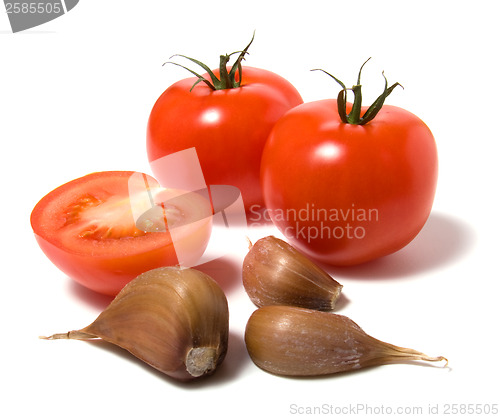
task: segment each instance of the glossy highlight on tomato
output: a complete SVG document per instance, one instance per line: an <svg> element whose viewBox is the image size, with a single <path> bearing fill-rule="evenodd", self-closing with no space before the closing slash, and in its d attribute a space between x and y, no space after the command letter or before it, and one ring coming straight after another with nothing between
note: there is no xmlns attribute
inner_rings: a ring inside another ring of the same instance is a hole
<svg viewBox="0 0 500 418"><path fill-rule="evenodd" d="M337 100L329 99L303 104L289 111L274 127L264 151L261 170L263 191L267 208L274 223L293 245L315 259L334 265L355 265L390 254L404 247L418 234L430 214L436 189L438 170L437 149L433 135L424 122L410 112L394 106L384 105L375 118L365 125L344 123L339 116ZM349 111L353 105L347 104Z"/></svg>
<svg viewBox="0 0 500 418"><path fill-rule="evenodd" d="M116 295L124 285L141 273L158 267L178 264L178 243L172 240L173 233L172 226L180 228L177 236L185 255L187 250L194 259L201 257L211 234L211 206L209 201L194 193L183 194L162 190L154 178L141 173L125 171L108 171L90 174L67 183L55 189L40 200L32 211L31 224L38 244L50 260L62 271L81 285L103 294ZM143 217L134 218L132 199L135 207L144 212ZM148 184L149 190L144 190L144 184Z"/></svg>
<svg viewBox="0 0 500 418"><path fill-rule="evenodd" d="M202 82L191 88L198 80L194 77L178 81L168 88L158 99L152 108L147 127L147 154L150 162L175 152L195 147L207 185L230 185L238 187L242 194L244 205L247 210L253 206L263 206L263 200L260 185L260 165L262 150L272 128L282 115L292 108L302 103L302 99L295 87L282 77L270 71L246 66L242 68L242 78L240 87L214 90ZM219 70L213 70L216 76L220 75Z"/></svg>

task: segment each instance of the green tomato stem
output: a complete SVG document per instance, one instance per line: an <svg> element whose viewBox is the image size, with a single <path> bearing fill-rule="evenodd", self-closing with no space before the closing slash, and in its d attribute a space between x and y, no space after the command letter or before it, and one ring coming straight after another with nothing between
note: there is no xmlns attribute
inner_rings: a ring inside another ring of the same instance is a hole
<svg viewBox="0 0 500 418"><path fill-rule="evenodd" d="M323 72L335 80L342 88L337 97L337 105L339 116L342 122L357 125L363 125L374 119L383 106L386 98L391 94L395 87L399 86L404 87L399 83L395 83L389 87L384 72L382 72L385 82L384 92L378 97L362 116L361 115L362 104L361 79L361 73L364 66L370 59L369 57L361 67L358 75L357 84L350 89L346 88L345 84L333 75L322 69L314 69L310 71L321 71ZM347 90L351 90L354 95L354 99L351 111L347 115Z"/></svg>
<svg viewBox="0 0 500 418"><path fill-rule="evenodd" d="M163 65L167 64L171 64L179 66L185 69L197 77L196 81L191 87L190 92L198 84L201 82L205 83L211 90L220 90L236 88L240 87L243 75L241 62L245 59L245 55L248 54L248 50L254 39L255 31L254 32L252 38L248 45L243 50L220 56L219 64L220 78L218 78L206 64L193 58L178 54L173 55L170 59L174 57L181 57L186 59L201 67L208 73L210 80L209 80L196 72L185 66L172 61L165 62ZM239 54L235 62L232 66L230 71L228 71L227 66L231 56L236 54ZM239 73L239 81L236 80L236 74Z"/></svg>

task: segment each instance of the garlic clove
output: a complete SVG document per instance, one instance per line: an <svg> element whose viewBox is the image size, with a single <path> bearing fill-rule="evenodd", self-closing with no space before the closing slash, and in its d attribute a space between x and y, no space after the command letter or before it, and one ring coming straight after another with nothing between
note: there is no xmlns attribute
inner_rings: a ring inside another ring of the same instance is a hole
<svg viewBox="0 0 500 418"><path fill-rule="evenodd" d="M359 369L366 367L412 360L436 361L447 360L443 357L431 357L412 349L404 348L383 342L368 335L352 320L342 315L301 308L286 306L267 306L254 311L246 325L245 340L248 352L254 363L261 368L273 374L291 376L309 376L324 375Z"/></svg>
<svg viewBox="0 0 500 418"><path fill-rule="evenodd" d="M226 356L229 328L229 317L227 300L223 291L213 279L198 270L175 267L162 267L142 274L125 286L106 309L89 325L79 330L41 338L52 339L84 339L99 338L121 347L151 366L172 377L181 380L188 380L213 373Z"/></svg>
<svg viewBox="0 0 500 418"><path fill-rule="evenodd" d="M286 242L273 236L268 236L257 241L250 249L243 262L242 276L243 284L248 295L254 304L259 307L269 305L288 305L320 310L333 310L336 302L342 290L342 286L321 268Z"/></svg>

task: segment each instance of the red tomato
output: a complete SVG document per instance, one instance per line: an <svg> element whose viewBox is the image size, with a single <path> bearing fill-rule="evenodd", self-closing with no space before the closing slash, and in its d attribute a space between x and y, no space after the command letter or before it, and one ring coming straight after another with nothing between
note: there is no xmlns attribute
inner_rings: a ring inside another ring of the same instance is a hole
<svg viewBox="0 0 500 418"><path fill-rule="evenodd" d="M332 265L353 265L393 253L408 244L419 232L428 218L433 202L436 187L438 168L436 144L431 131L418 117L398 107L384 105L375 118L365 125L357 125L341 122L335 99L303 104L288 112L275 126L263 153L262 166L262 184L265 202L274 223L295 246L310 256Z"/></svg>
<svg viewBox="0 0 500 418"><path fill-rule="evenodd" d="M303 102L301 96L293 86L283 78L269 71L250 67L243 67L242 71L243 75L240 87L217 90L213 90L201 82L190 91L197 78L188 78L177 82L168 88L157 100L151 112L147 129L147 151L150 162L172 153L193 147L196 149L207 185L231 185L240 188L246 209L264 205L260 185L260 165L262 150L272 127L285 112ZM219 77L219 71L215 70L214 74Z"/></svg>
<svg viewBox="0 0 500 418"><path fill-rule="evenodd" d="M194 193L186 194L174 199L165 195L166 191L160 189L154 179L144 174L131 172L101 172L91 174L62 185L42 198L32 211L31 224L37 241L43 251L54 264L70 277L87 288L107 295L116 295L124 285L141 273L161 266L178 264L179 241L184 256L188 250L194 258L201 256L208 242L211 229L211 207L209 201ZM131 199L143 215L135 223ZM174 249L172 225L180 228ZM156 205L152 207L150 201L151 195ZM149 191L144 188L145 180L149 186Z"/></svg>

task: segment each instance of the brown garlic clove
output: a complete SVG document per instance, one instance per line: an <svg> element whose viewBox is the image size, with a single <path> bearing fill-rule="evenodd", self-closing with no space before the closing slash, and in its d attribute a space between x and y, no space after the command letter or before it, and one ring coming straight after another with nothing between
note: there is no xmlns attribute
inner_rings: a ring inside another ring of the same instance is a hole
<svg viewBox="0 0 500 418"><path fill-rule="evenodd" d="M301 253L284 241L273 236L268 236L257 241L250 249L244 260L242 272L243 284L248 295L254 304L259 307L269 305L288 305L320 310L333 310L343 287L327 273Z"/></svg>
<svg viewBox="0 0 500 418"><path fill-rule="evenodd" d="M99 338L125 349L141 360L169 376L181 380L188 380L213 373L218 365L223 361L227 350L229 321L228 306L225 295L217 283L207 275L195 269L182 269L178 267L162 267L142 274L125 286L106 309L88 326L76 331L40 338L49 339L88 339Z"/></svg>
<svg viewBox="0 0 500 418"><path fill-rule="evenodd" d="M366 367L412 360L436 361L447 360L443 357L431 357L412 349L404 348L383 342L368 335L353 321L344 316L326 312L287 306L267 306L256 310L251 316L246 326L245 339L248 352L254 363L261 368L273 374L292 376L309 376L324 375L359 369Z"/></svg>

